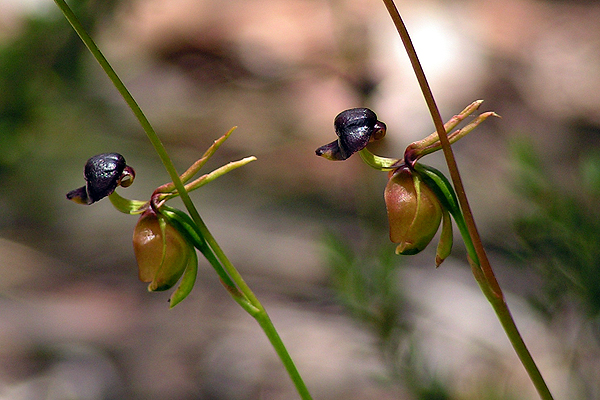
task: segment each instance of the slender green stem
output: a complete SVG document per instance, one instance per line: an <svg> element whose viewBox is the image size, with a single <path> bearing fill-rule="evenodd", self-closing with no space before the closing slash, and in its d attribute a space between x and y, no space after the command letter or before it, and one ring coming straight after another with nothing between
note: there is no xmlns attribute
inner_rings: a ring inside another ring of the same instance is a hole
<svg viewBox="0 0 600 400"><path fill-rule="evenodd" d="M432 93L405 25L395 5L393 0L383 0L386 7L398 31L406 50L430 112L441 143L448 167L466 223L470 237L474 245L479 260L479 264L472 264L473 273L483 292L495 311L511 343L542 399L549 400L553 398L537 366L525 344L518 330L490 264L475 223L462 182L456 161L445 130L443 122Z"/></svg>
<svg viewBox="0 0 600 400"><path fill-rule="evenodd" d="M312 398L308 390L291 357L266 311L255 295L246 283L241 275L228 258L204 223L200 221L198 228L222 265L225 270L231 277L241 291L255 308L254 310L250 310L246 309L256 320L263 330L283 363L299 394L303 400L310 400Z"/></svg>
<svg viewBox="0 0 600 400"><path fill-rule="evenodd" d="M92 39L87 33L76 16L64 0L54 0L57 5L73 28L108 76L136 117L161 160L192 219L202 233L229 275L241 291L255 308L244 307L257 321L269 339L280 358L303 400L308 400L312 399L295 365L264 308L233 265L228 259L204 223L185 188L183 183L163 144L139 106L133 97Z"/></svg>
<svg viewBox="0 0 600 400"><path fill-rule="evenodd" d="M288 373L295 385L298 392L302 399L307 400L311 400L312 398L300 375L295 366L295 365L284 344L267 313L263 310L256 318L257 321L262 328L272 345L275 349L283 363Z"/></svg>

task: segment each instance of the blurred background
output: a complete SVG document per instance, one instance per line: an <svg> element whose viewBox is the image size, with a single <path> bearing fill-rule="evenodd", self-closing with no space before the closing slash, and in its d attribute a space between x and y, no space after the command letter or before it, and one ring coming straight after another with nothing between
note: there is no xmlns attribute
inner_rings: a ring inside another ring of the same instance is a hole
<svg viewBox="0 0 600 400"><path fill-rule="evenodd" d="M491 399L536 399L536 394L497 320L474 282L458 237L451 257L435 271L433 246L415 257L396 256L388 235L383 195L387 175L370 169L355 158L339 164L315 157L314 149L334 139L333 118L346 107L371 107L388 126L387 139L372 150L381 155L399 157L408 144L434 130L414 77L383 3L375 0L75 0L70 3L151 120L181 172L231 126L239 126L206 168L253 154L258 160L191 194L210 229L266 307L315 399ZM138 279L130 238L137 218L120 214L106 200L87 208L65 200L67 191L83 185L83 166L90 155L119 151L138 172L134 186L118 191L128 198L144 199L169 178L136 120L51 0L0 0L0 399L173 399L295 399L294 388L258 325L231 300L204 259L192 296L170 311L167 293L149 293ZM485 99L482 110L495 110L503 119L489 120L454 147L473 210L494 267L522 333L556 399L600 399L600 78L600 5L594 1L474 0L398 1L445 121L475 99ZM428 163L445 171L443 158L438 154L427 157Z"/></svg>

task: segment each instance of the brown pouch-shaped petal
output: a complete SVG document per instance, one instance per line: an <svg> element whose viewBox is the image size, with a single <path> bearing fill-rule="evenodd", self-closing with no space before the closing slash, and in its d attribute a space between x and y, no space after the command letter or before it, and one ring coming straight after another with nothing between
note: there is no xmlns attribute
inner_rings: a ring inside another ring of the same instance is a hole
<svg viewBox="0 0 600 400"><path fill-rule="evenodd" d="M139 279L144 282L151 282L147 290L154 291L167 290L175 285L182 275L194 250L193 246L185 239L177 229L167 223L165 219L157 215L153 210L149 209L142 214L134 230L133 241L134 251L138 265Z"/></svg>
<svg viewBox="0 0 600 400"><path fill-rule="evenodd" d="M392 242L399 244L396 249L397 254L411 255L422 251L430 242L439 228L442 216L442 207L434 192L426 185L418 174L405 165L392 172L385 190L385 200L390 228L390 238Z"/></svg>

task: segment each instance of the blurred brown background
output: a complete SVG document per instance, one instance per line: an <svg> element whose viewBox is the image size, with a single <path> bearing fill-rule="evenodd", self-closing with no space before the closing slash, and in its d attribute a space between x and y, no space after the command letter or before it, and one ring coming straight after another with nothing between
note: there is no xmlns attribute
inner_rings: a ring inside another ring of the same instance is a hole
<svg viewBox="0 0 600 400"><path fill-rule="evenodd" d="M371 107L388 126L387 139L373 150L378 154L399 157L406 145L432 132L432 124L400 41L382 3L374 0L131 0L91 1L72 1L74 9L147 114L181 172L231 126L239 127L209 163L209 168L252 154L259 159L191 195L206 223L267 308L315 399L536 399L536 395L492 311L473 280L458 236L452 257L435 271L433 245L418 256L396 257L388 237L382 193L387 178L353 158L340 164L315 157L313 149L335 138L332 120L344 108ZM130 237L137 218L120 214L106 201L85 208L65 200L65 192L83 185L82 168L90 155L119 151L138 172L134 186L118 191L126 197L144 199L169 178L137 122L51 0L0 0L0 399L207 399L293 399L298 397L271 347L255 322L228 297L208 263L201 259L197 285L188 300L168 311L167 293L148 293L138 280ZM595 1L442 0L397 3L412 36L445 120L476 99L485 99L482 110L494 110L504 118L490 120L454 146L469 197L492 261L524 337L557 399L599 399L600 358L600 220L597 209L600 187L600 5ZM445 171L441 155L426 157L430 164Z"/></svg>

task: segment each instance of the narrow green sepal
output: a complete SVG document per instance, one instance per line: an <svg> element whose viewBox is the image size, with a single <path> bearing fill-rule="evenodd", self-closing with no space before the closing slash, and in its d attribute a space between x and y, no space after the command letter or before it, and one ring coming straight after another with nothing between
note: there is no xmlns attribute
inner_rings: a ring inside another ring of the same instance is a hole
<svg viewBox="0 0 600 400"><path fill-rule="evenodd" d="M440 237L437 248L436 253L436 268L438 268L443 261L450 255L453 243L453 239L452 224L451 220L450 215L447 209L442 208L442 227Z"/></svg>
<svg viewBox="0 0 600 400"><path fill-rule="evenodd" d="M429 187L436 192L441 203L450 213L454 218L458 214L462 215L456 194L451 184L442 172L432 167L420 163L416 163L413 168L418 172Z"/></svg>
<svg viewBox="0 0 600 400"><path fill-rule="evenodd" d="M196 252L192 250L184 273L182 277L179 285L175 292L173 292L169 300L170 303L169 308L173 308L188 296L192 290L194 286L196 280L198 269L198 260Z"/></svg>
<svg viewBox="0 0 600 400"><path fill-rule="evenodd" d="M447 209L454 219L460 232L466 247L469 256L475 263L479 264L479 259L476 253L475 248L467 227L454 189L442 172L434 168L420 163L416 163L413 168L418 171L425 182L437 195L443 207Z"/></svg>
<svg viewBox="0 0 600 400"><path fill-rule="evenodd" d="M169 220L171 224L177 228L180 232L183 235L200 251L215 270L223 283L231 294L239 297L243 297L234 282L224 269L201 233L191 218L187 214L180 210L166 205L161 206L161 214Z"/></svg>
<svg viewBox="0 0 600 400"><path fill-rule="evenodd" d="M195 225L193 221L187 214L180 210L163 204L160 209L161 214L174 226L178 229L178 231L188 239L193 245L195 247L203 253L208 249L208 245L205 239L195 227Z"/></svg>

